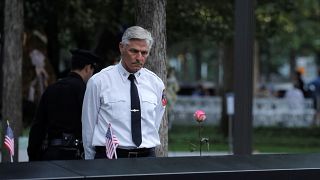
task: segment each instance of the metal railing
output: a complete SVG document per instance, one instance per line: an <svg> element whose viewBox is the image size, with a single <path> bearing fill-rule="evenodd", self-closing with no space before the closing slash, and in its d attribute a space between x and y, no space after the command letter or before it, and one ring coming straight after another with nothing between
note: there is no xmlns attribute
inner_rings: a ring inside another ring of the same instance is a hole
<svg viewBox="0 0 320 180"><path fill-rule="evenodd" d="M273 126L296 127L306 127L311 126L314 120L315 112L312 99L305 99L300 107L301 108L296 108L291 105L286 99L280 98L254 98L253 107L253 126ZM184 96L178 96L177 100L174 106L172 111L169 111L169 123L178 124L188 124L195 123L193 118L193 114L196 110L200 109L205 111L207 116L205 123L212 124L217 124L220 122L222 109L222 98L217 96L202 97Z"/></svg>

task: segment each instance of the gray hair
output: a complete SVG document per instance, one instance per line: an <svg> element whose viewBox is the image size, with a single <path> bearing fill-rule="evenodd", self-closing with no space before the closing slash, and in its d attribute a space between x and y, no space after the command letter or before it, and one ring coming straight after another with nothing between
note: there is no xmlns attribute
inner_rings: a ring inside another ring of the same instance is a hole
<svg viewBox="0 0 320 180"><path fill-rule="evenodd" d="M151 48L153 43L153 39L150 32L147 30L139 26L131 26L133 27L129 27L124 33L122 37L122 39L121 43L125 44L129 44L129 40L134 39L136 39L145 40L149 48L149 51Z"/></svg>

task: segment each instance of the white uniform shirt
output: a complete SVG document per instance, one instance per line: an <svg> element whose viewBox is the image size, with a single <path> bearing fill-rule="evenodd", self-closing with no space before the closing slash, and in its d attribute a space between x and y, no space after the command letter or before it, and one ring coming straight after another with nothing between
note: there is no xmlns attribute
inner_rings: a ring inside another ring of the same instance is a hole
<svg viewBox="0 0 320 180"><path fill-rule="evenodd" d="M105 146L107 126L110 122L113 130L113 134L119 139L119 147L127 148L136 147L132 140L131 131L131 117L130 86L130 80L128 80L129 72L126 71L120 63L119 64L105 68L93 76L88 81L83 103L82 118L82 129L83 143L85 154L85 159L94 159L95 153L94 146ZM136 78L135 82L137 86L139 94L141 109L141 120L142 142L139 148L150 148L160 145L160 140L158 132L165 109L165 107L162 103L164 84L160 78L154 73L144 68L143 68L134 74Z"/></svg>

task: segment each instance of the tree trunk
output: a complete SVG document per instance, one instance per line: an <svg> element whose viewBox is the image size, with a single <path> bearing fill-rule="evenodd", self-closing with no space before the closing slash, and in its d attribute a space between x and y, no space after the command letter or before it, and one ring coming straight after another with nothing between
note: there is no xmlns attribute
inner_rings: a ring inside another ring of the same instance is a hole
<svg viewBox="0 0 320 180"><path fill-rule="evenodd" d="M254 90L253 88L254 95L256 95L258 93L260 84L259 85L260 79L260 63L259 52L260 54L259 49L259 43L256 39L254 42L254 57L253 59L254 63L254 67L253 71L254 73L253 82L253 86ZM263 81L262 83L264 83Z"/></svg>
<svg viewBox="0 0 320 180"><path fill-rule="evenodd" d="M194 51L195 57L195 62L194 60L195 66L195 78L196 82L201 82L203 80L201 75L201 71L202 59L201 61L202 57L201 59L202 54L201 53L201 49L199 48L195 48L195 53ZM198 84L197 85L198 87Z"/></svg>
<svg viewBox="0 0 320 180"><path fill-rule="evenodd" d="M48 40L47 48L48 56L49 61L53 67L55 76L56 76L60 73L59 69L60 59L60 52L59 33L58 20L59 22L58 12L58 2L56 1L46 1L46 9L48 9L47 16L48 16L48 20L46 24L45 25L45 29Z"/></svg>
<svg viewBox="0 0 320 180"><path fill-rule="evenodd" d="M21 132L22 124L22 56L23 22L23 0L5 0L4 27L4 35L3 58L3 66L2 101L2 114L4 134L7 126L6 121L8 120L12 129L14 133L15 145L15 149L14 162L18 162L18 138ZM7 151L2 151L2 162L9 162L10 158Z"/></svg>
<svg viewBox="0 0 320 180"><path fill-rule="evenodd" d="M233 75L234 71L233 67L234 60L233 62L234 56L234 47L232 43L234 41L229 41L224 44L223 44L221 48L223 48L223 86L221 94L222 100L222 105L221 126L222 131L224 136L227 137L229 134L229 115L228 117L226 106L227 108L226 99L226 94L229 93L234 93L233 84Z"/></svg>
<svg viewBox="0 0 320 180"><path fill-rule="evenodd" d="M290 72L290 76L289 76L292 83L294 80L294 79L296 68L296 50L292 48L290 50L289 58Z"/></svg>
<svg viewBox="0 0 320 180"><path fill-rule="evenodd" d="M218 96L222 96L224 92L223 91L223 85L224 83L223 78L224 68L223 70L224 58L224 52L223 43L219 43L218 54L218 77L216 91L216 95Z"/></svg>
<svg viewBox="0 0 320 180"><path fill-rule="evenodd" d="M150 31L154 39L154 43L150 53L146 67L157 74L163 81L166 86L166 73L167 75L166 68L166 0L159 0L155 1L145 0L136 0L136 21L137 25L144 27ZM161 146L157 148L156 152L157 156L168 156L168 124L167 113L164 114L163 120L160 127L160 132Z"/></svg>

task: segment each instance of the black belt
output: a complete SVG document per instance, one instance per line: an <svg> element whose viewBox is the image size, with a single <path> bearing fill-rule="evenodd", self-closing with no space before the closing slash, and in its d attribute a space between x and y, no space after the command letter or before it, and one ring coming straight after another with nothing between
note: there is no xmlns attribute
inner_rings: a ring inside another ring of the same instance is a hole
<svg viewBox="0 0 320 180"><path fill-rule="evenodd" d="M49 146L61 146L76 147L82 145L82 142L76 139L77 140L71 141L67 141L64 139L51 139L49 142Z"/></svg>
<svg viewBox="0 0 320 180"><path fill-rule="evenodd" d="M120 158L141 157L147 157L151 154L154 153L154 149L156 148L145 148L127 149L118 148L116 149L117 155ZM97 152L101 152L105 153L106 149L106 147L104 146L95 146L96 153Z"/></svg>
<svg viewBox="0 0 320 180"><path fill-rule="evenodd" d="M64 143L65 142L61 139L53 139L49 141L49 145L52 146L62 146Z"/></svg>

